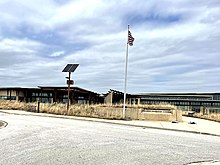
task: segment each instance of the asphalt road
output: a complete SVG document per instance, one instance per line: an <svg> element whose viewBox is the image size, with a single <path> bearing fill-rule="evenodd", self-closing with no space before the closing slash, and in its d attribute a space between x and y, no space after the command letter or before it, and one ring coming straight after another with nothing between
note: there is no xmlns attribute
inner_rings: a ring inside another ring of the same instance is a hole
<svg viewBox="0 0 220 165"><path fill-rule="evenodd" d="M41 164L45 165L49 164L53 165L60 164L141 164L160 164L165 165L176 164L180 165L192 162L210 160L220 160L220 138L212 136L178 132L150 129L146 129L134 127L115 125L103 123L54 118L32 116L12 115L0 113L0 120L8 121L8 126L4 128L0 129L0 165L6 165Z"/></svg>

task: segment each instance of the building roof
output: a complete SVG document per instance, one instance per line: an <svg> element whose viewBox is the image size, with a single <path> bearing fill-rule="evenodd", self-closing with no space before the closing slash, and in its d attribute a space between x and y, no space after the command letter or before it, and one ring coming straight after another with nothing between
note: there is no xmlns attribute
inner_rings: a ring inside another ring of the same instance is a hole
<svg viewBox="0 0 220 165"><path fill-rule="evenodd" d="M68 90L68 87L66 86L39 86L35 87L0 87L0 90ZM81 93L88 93L96 95L101 95L99 94L89 90L74 86L70 87L71 90L77 91Z"/></svg>
<svg viewBox="0 0 220 165"><path fill-rule="evenodd" d="M201 92L202 93L194 92L196 93L191 92L189 93L143 93L133 94L131 95L144 96L195 96L200 97L198 96L203 97L207 97L215 95L220 95L220 93L208 92L207 93Z"/></svg>

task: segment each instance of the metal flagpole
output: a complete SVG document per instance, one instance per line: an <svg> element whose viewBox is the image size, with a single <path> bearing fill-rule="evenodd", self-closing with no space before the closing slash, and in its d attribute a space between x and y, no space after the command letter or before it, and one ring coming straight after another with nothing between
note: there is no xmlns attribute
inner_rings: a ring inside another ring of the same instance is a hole
<svg viewBox="0 0 220 165"><path fill-rule="evenodd" d="M127 37L127 42L126 55L126 59L125 70L125 74L124 89L124 96L123 111L123 116L122 116L125 120L125 116L126 110L125 111L126 104L126 93L127 79L127 73L128 59L128 42L129 42ZM129 34L129 24L128 26L128 36Z"/></svg>

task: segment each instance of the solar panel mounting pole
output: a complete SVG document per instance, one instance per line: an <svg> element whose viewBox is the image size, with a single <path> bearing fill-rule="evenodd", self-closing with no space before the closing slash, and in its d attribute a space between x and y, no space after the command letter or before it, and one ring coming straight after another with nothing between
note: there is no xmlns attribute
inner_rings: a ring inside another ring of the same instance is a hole
<svg viewBox="0 0 220 165"><path fill-rule="evenodd" d="M69 72L68 83L68 97L67 108L67 112L68 114L70 103L70 80L71 72Z"/></svg>
<svg viewBox="0 0 220 165"><path fill-rule="evenodd" d="M62 72L69 72L69 76L67 77L68 79L67 83L68 85L68 94L67 109L67 115L69 110L70 104L70 85L73 84L73 80L70 79L71 75L71 72L74 72L75 70L79 65L80 64L67 64L65 68L64 68Z"/></svg>

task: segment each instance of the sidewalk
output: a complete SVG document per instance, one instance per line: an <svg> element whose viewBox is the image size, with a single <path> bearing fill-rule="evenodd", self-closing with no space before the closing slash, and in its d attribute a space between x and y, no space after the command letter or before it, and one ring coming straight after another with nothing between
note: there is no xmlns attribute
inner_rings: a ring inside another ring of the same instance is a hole
<svg viewBox="0 0 220 165"><path fill-rule="evenodd" d="M71 116L58 115L42 113L36 113L23 111L17 110L0 110L0 113L14 114L17 115L25 115L49 117L61 118L79 120L89 121L107 123L124 125L148 128L159 129L177 131L194 133L201 134L211 135L220 137L220 123L212 121L201 119L189 117L184 117L183 115L183 122L176 123L160 121L151 121L131 120L128 121L124 120L110 120L94 118L81 117ZM189 124L189 122L193 122L196 124Z"/></svg>

